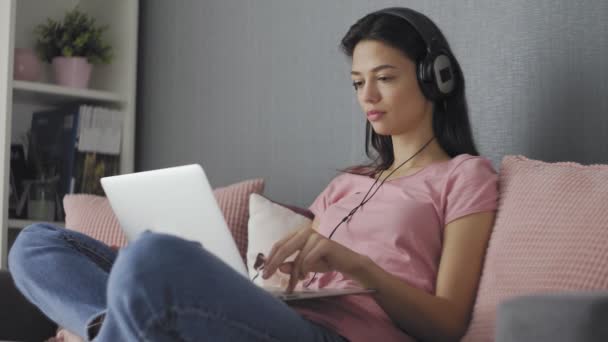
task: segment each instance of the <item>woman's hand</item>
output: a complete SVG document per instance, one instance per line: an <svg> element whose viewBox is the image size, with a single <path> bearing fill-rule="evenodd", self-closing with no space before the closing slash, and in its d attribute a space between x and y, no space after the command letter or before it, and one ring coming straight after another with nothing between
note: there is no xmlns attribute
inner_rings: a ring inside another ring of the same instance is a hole
<svg viewBox="0 0 608 342"><path fill-rule="evenodd" d="M75 334L61 327L60 326L57 330L56 336L48 339L43 342L84 342L84 340Z"/></svg>
<svg viewBox="0 0 608 342"><path fill-rule="evenodd" d="M264 280L268 278L278 269L282 272L290 274L289 284L286 292L291 293L298 281L305 278L309 272L322 272L337 271L349 275L355 272L362 264L363 256L351 250L346 247L319 234L309 226L296 231L274 244L268 257L266 260L263 275ZM285 262L286 258L299 251L297 256L293 262Z"/></svg>

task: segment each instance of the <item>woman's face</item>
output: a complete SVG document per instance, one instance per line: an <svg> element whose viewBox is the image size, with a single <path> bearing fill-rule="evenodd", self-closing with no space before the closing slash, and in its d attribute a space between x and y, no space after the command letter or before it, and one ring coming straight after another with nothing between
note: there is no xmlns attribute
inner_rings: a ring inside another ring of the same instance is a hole
<svg viewBox="0 0 608 342"><path fill-rule="evenodd" d="M416 75L416 66L407 56L400 51L382 42L371 40L363 40L356 45L353 52L351 73L359 104L376 133L382 135L399 135L412 132L421 129L432 129L432 103L425 98L418 85Z"/></svg>

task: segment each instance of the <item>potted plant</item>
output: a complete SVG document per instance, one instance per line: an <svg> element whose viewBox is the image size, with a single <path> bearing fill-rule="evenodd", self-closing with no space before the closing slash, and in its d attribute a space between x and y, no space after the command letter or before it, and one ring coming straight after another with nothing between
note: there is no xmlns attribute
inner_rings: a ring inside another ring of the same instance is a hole
<svg viewBox="0 0 608 342"><path fill-rule="evenodd" d="M104 39L103 35L108 26L98 26L93 18L76 7L66 13L62 22L48 18L46 23L38 25L34 31L37 37L36 50L42 60L52 65L56 83L61 85L80 88L87 88L93 64L105 64L110 63L112 56L112 48Z"/></svg>

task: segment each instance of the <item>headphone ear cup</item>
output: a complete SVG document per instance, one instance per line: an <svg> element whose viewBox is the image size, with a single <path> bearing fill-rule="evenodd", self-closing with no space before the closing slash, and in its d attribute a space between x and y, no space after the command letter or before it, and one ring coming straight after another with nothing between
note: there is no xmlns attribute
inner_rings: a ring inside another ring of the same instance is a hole
<svg viewBox="0 0 608 342"><path fill-rule="evenodd" d="M422 92L428 100L435 101L437 98L437 92L435 88L435 83L434 81L432 64L428 62L428 58L424 58L418 62L417 67L417 73L418 83Z"/></svg>
<svg viewBox="0 0 608 342"><path fill-rule="evenodd" d="M432 68L432 64L430 63L426 57L420 61L419 62L417 67L418 71L418 77L420 81L426 83L431 82L433 81Z"/></svg>
<svg viewBox="0 0 608 342"><path fill-rule="evenodd" d="M417 73L419 84L426 98L432 101L437 101L449 96L454 92L456 85L455 75L454 73L452 60L447 53L430 53L417 64Z"/></svg>
<svg viewBox="0 0 608 342"><path fill-rule="evenodd" d="M441 97L446 97L452 94L456 87L456 83L452 60L449 54L440 52L432 55L432 59L429 63L433 86L437 93Z"/></svg>

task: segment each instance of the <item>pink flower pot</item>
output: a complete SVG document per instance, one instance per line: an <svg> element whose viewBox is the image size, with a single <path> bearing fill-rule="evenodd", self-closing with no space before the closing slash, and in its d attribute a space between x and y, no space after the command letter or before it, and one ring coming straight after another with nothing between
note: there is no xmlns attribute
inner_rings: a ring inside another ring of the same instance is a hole
<svg viewBox="0 0 608 342"><path fill-rule="evenodd" d="M41 63L37 56L33 50L28 48L15 48L14 55L14 60L13 77L15 80L32 81L39 81L41 74Z"/></svg>
<svg viewBox="0 0 608 342"><path fill-rule="evenodd" d="M92 70L92 66L85 57L54 57L52 61L53 71L56 84L64 86L78 88L87 88Z"/></svg>

